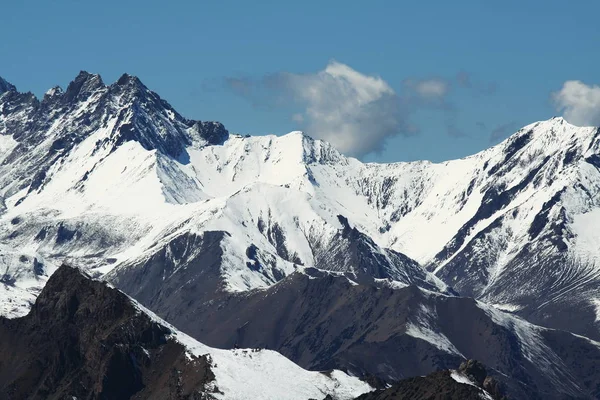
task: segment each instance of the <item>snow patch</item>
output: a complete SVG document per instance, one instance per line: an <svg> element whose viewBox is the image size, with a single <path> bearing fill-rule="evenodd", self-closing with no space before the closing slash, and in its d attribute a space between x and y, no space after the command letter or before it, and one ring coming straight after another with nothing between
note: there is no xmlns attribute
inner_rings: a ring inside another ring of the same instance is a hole
<svg viewBox="0 0 600 400"><path fill-rule="evenodd" d="M514 304L507 303L505 304L489 304L499 310L507 312L513 313L517 312L523 308L522 306Z"/></svg>
<svg viewBox="0 0 600 400"><path fill-rule="evenodd" d="M451 370L450 373L451 378L457 382L462 384L466 384L475 387L480 391L480 395L481 399L488 400L493 400L493 399L486 391L482 389L471 380L470 378L456 370Z"/></svg>
<svg viewBox="0 0 600 400"><path fill-rule="evenodd" d="M595 308L596 317L595 322L600 322L600 298L596 298L591 300L592 304Z"/></svg>
<svg viewBox="0 0 600 400"><path fill-rule="evenodd" d="M428 309L425 305L421 305L418 312L416 314L416 321L406 323L406 334L415 338L423 340L431 344L437 348L450 354L458 355L465 358L446 336L438 332L435 326L437 315L436 311Z"/></svg>
<svg viewBox="0 0 600 400"><path fill-rule="evenodd" d="M478 387L470 378L463 374L455 370L451 370L450 373L452 379L459 383L465 384L473 386Z"/></svg>

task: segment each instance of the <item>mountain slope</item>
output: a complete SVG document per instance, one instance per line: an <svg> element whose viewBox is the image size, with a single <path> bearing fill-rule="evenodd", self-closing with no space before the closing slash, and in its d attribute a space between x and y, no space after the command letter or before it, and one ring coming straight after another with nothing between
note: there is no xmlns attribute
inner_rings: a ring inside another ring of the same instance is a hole
<svg viewBox="0 0 600 400"><path fill-rule="evenodd" d="M58 399L74 397L84 399L248 399L252 398L277 399L320 399L328 395L335 399L351 399L371 389L368 385L339 371L323 373L305 371L273 351L253 349L224 350L212 349L179 332L139 306L124 294L101 283L90 279L74 268L63 266L51 277L29 315L16 319L0 319L0 344L3 356L0 362L0 396L9 399Z"/></svg>
<svg viewBox="0 0 600 400"><path fill-rule="evenodd" d="M115 283L155 309L158 313L202 341L212 346L227 348L238 346L275 349L307 369L339 368L360 376L374 376L389 382L451 368L466 358L478 359L490 368L490 374L507 384L510 398L547 399L579 398L589 399L598 397L599 372L595 365L600 359L600 343L570 333L542 328L472 299L445 295L386 280L358 284L351 279L352 275L310 269L290 275L269 288L240 293L215 292L204 286L210 279L209 275L194 276L192 284L186 287L181 280L157 287L153 291L137 290L137 285L145 280L152 280L161 263L139 269ZM163 292L172 292L179 300L174 303L165 301Z"/></svg>
<svg viewBox="0 0 600 400"><path fill-rule="evenodd" d="M580 128L570 125L560 117L547 121L529 125L499 145L467 158L436 164L425 162L386 164L369 164L341 173L337 179L328 178L329 172L322 166L312 168L316 181L327 187L350 186L376 210L380 227L364 226L365 232L381 245L401 252L418 261L459 292L514 311L544 325L571 330L598 338L597 314L598 282L600 270L597 266L598 248L598 235L591 229L598 207L600 176L597 159L600 152L600 131L596 128Z"/></svg>

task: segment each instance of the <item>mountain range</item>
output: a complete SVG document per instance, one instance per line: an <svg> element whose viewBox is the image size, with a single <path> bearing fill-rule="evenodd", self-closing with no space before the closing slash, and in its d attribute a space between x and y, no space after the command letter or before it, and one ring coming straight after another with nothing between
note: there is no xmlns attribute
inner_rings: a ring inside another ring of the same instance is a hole
<svg viewBox="0 0 600 400"><path fill-rule="evenodd" d="M575 127L560 117L528 125L501 143L472 156L442 163L420 162L384 164L366 163L344 156L327 143L296 131L282 136L245 136L229 133L221 123L187 120L137 78L126 74L107 86L98 75L82 72L63 90L56 86L39 99L0 79L0 315L17 321L27 315L48 279L65 262L117 287L176 328L213 348L258 347L278 351L304 369L339 369L364 379L371 377L389 383L457 366L463 359L480 359L513 398L593 398L600 396L600 374L596 366L600 356L600 237L594 228L600 220L600 128Z"/></svg>

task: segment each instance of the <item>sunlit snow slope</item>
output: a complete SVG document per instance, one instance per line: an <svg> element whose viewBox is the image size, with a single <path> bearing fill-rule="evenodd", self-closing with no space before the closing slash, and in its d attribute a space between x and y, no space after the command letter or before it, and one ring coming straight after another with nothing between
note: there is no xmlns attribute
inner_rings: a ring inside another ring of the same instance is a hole
<svg viewBox="0 0 600 400"><path fill-rule="evenodd" d="M531 318L536 322L591 335L597 334L600 268L596 267L600 240L591 226L598 217L600 179L599 132L597 128L577 128L558 118L526 126L501 144L468 158L436 164L428 162L369 164L342 155L326 143L296 132L281 136L245 137L228 133L221 124L187 120L134 77L127 75L106 86L99 76L83 72L63 91L54 87L41 100L7 86L0 95L0 195L3 212L0 218L0 264L2 274L2 315L22 315L55 267L65 259L100 275L117 276L125 269L142 267L159 254L173 264L161 280L186 273L186 262L201 255L202 248L173 245L212 232L226 232L218 241L218 273L224 290L239 292L269 286L297 270L310 267L350 273L356 281L384 278L449 294L453 289Z"/></svg>

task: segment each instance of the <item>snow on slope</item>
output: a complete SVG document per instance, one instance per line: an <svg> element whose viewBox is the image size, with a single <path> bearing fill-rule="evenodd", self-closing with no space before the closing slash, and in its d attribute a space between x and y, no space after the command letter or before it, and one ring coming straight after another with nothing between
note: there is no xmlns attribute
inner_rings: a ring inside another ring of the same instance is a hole
<svg viewBox="0 0 600 400"><path fill-rule="evenodd" d="M590 345L592 352L600 348L600 342L560 330L550 329L533 324L524 319L481 302L463 298L450 298L444 295L429 292L419 306L409 318L406 327L406 335L422 340L451 355L457 355L463 358L474 358L472 352L477 346L473 341L464 339L471 332L481 329L477 335L485 338L484 351L476 356L486 360L487 364L495 368L498 358L503 359L507 356L506 350L495 349L487 352L496 346L495 341L504 335L503 343L513 350L518 350L520 361L516 364L530 372L535 368L529 369L527 362L534 366L543 366L543 375L554 389L566 396L579 397L582 385L581 378L576 377L578 373L570 362L574 350L565 343L584 339L584 346ZM490 325L477 328L461 319L464 314L471 314L471 321L483 321L489 319L495 328L490 329ZM460 302L461 306L446 307L453 302ZM460 310L459 314L446 315L452 310ZM560 342L555 339L562 335ZM496 371L504 374L501 368Z"/></svg>
<svg viewBox="0 0 600 400"><path fill-rule="evenodd" d="M468 220L473 217L481 206L486 189L494 185L503 185L508 189L515 186L532 171L544 164L546 156L568 149L569 140L573 146L581 140L580 147L587 147L594 135L593 128L577 128L567 124L562 118L526 126L506 141L492 148L467 158L436 164L424 162L389 164L366 164L366 170L370 172L364 181L389 182L373 187L366 184L363 193L373 199L392 222L396 221L385 238L392 247L424 263L430 262L455 235ZM503 214L527 200L538 192L544 199L547 192L553 194L556 190L543 184L543 180L537 180L535 187L528 187L529 191L520 192L510 199L513 206L499 211ZM480 223L481 227L475 227L468 238L473 237L501 214L492 214ZM550 185L558 187L567 182L570 176L562 178L562 182L549 182L552 177L552 167L543 172ZM527 213L532 219L535 213ZM533 137L528 141L529 131ZM529 227L523 223L523 229Z"/></svg>
<svg viewBox="0 0 600 400"><path fill-rule="evenodd" d="M403 284L412 283L409 262L392 255L392 250L412 257L462 293L521 309L533 290L542 290L538 282L558 287L555 299L561 299L564 291L582 288L570 280L558 284L568 273L556 267L541 268L539 262L529 263L533 272L527 275L524 259L553 259L567 253L588 261L575 280L590 283L600 280L600 269L596 268L596 237L589 223L599 205L600 175L596 158L600 147L596 128L577 128L558 118L526 126L501 144L470 157L436 164L430 162L367 164L343 156L328 144L296 132L281 136L244 137L227 133L219 124L186 120L134 77L125 75L108 87L99 76L83 73L64 92L55 89L39 101L30 95L7 91L0 99L0 156L6 165L0 166L0 192L7 209L0 217L2 244L8 249L26 249L23 255L43 261L43 274L32 274L33 264L18 262L18 250L3 264L5 281L28 272L34 283L23 290L34 292L42 286L46 276L64 260L104 274L115 268L134 265L180 234L221 230L230 233L221 245L225 254L221 272L229 290L239 291L268 286L301 267L317 267L337 270L351 267L347 255L356 243L342 237L346 229L340 216L365 237L361 239L372 260L384 263L387 276ZM444 291L446 286L430 274L421 272L424 280Z"/></svg>
<svg viewBox="0 0 600 400"><path fill-rule="evenodd" d="M480 387L474 383L469 377L460 372L455 370L451 370L450 375L452 379L459 383L465 384L479 388ZM481 391L480 396L482 400L493 400L493 399L485 390L481 389L480 388Z"/></svg>
<svg viewBox="0 0 600 400"><path fill-rule="evenodd" d="M595 265L600 265L600 252L597 250L600 249L600 232L597 227L600 226L600 208L596 208L573 216L572 222L570 226L573 230L575 235L574 242L574 248L579 256L586 261Z"/></svg>
<svg viewBox="0 0 600 400"><path fill-rule="evenodd" d="M354 399L362 394L374 390L371 386L355 377L350 376L339 370L320 372L307 371L275 351L263 349L239 349L227 350L212 348L197 341L164 321L138 303L132 300L134 304L141 312L145 313L158 323L169 328L172 332L171 338L184 345L191 356L202 356L209 355L211 362L211 369L215 376L215 380L208 389L217 399L236 400L261 399L268 400L293 400L322 399L329 395L338 400Z"/></svg>
<svg viewBox="0 0 600 400"><path fill-rule="evenodd" d="M41 102L33 97L12 91L2 97L0 120L1 155L12 162L3 168L5 181L0 188L8 208L0 217L0 230L7 248L23 250L4 263L5 283L0 289L14 293L18 288L28 300L20 302L20 314L54 269L64 261L104 275L116 267L133 264L182 233L221 230L229 234L222 246L225 252L221 273L229 290L238 291L267 286L296 270L317 263L314 246L328 247L342 228L337 215L351 214L352 225L361 229L377 227L371 220L377 213L345 187L331 193L320 188L308 164L327 164L339 170L349 165L360 166L359 161L346 159L326 143L312 140L298 131L284 136L246 137L230 135L216 124L187 121L134 77L125 75L112 85L106 87L99 76L82 72L64 92L58 89L50 91ZM387 267L392 277L408 283L401 265ZM34 272L33 263L13 262L22 255L33 261L33 254L41 264ZM432 282L444 290L445 284L421 271ZM248 269L248 262L260 263L260 270ZM256 247L256 260L249 260L248 252ZM12 282L26 275L28 284Z"/></svg>
<svg viewBox="0 0 600 400"><path fill-rule="evenodd" d="M111 238L94 242L93 238L83 244L61 246L73 261L82 266L81 258L96 254L102 257L88 257L84 262L91 267L101 266L107 258L115 259L113 266L142 254L158 242L166 242L175 232L221 230L229 232L232 238L227 246L224 273L232 290L245 290L271 284L278 280L272 275L256 274L246 268L246 250L251 244L269 253L275 269L284 276L296 270L293 265L315 266L311 247L317 239L322 242L329 240L342 228L336 216L349 211L335 199L319 196L302 161L302 144L307 138L297 132L278 138L268 138L272 145L264 151L272 157L274 165L256 167L256 151L247 160L235 151L246 153L245 138L233 137L221 147L210 146L199 149L189 148L190 164L182 164L175 160L159 161L166 158L155 150L145 150L136 142L128 142L111 151L100 152L92 145L103 138L103 130L85 140L68 155L63 163L47 172L51 179L39 193L27 196L3 216L6 221L18 215L32 215L36 229L43 229L44 215L50 215L52 220L63 220L79 231L88 231L101 225ZM221 165L204 166L196 159L211 160L217 150L233 153L227 161L216 159ZM260 229L259 224L281 231L282 243L272 243ZM218 173L213 182L207 177L193 175L195 171L210 171ZM49 247L51 252L58 250L56 244L42 241L42 248ZM8 199L11 205L24 196L22 191ZM291 167L275 165L283 160L290 160ZM103 266L101 272L108 272L108 268ZM276 171L288 171L280 175Z"/></svg>

